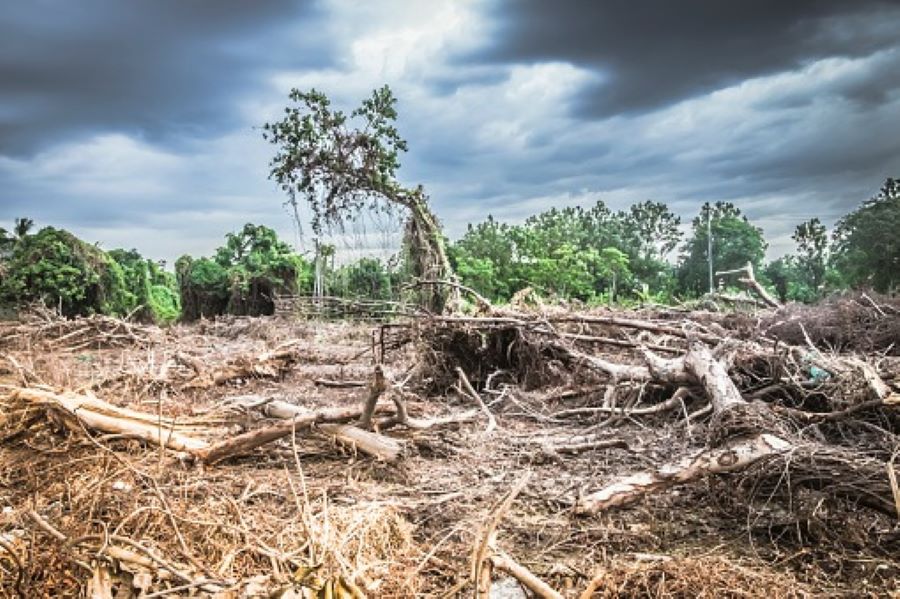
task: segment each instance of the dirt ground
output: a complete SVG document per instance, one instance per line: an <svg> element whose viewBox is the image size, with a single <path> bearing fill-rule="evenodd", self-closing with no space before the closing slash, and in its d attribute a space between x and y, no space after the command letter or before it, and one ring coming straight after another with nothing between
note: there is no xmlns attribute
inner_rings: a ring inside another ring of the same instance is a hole
<svg viewBox="0 0 900 599"><path fill-rule="evenodd" d="M556 416L565 410L595 406L605 392L594 384L545 385L528 391L500 376L488 386L477 384L498 426L488 433L486 418L419 431L397 426L385 432L403 443L403 458L385 464L319 433L304 432L215 465L196 464L176 453L121 436L74 430L31 414L6 415L0 445L0 576L6 597L74 596L106 587L117 597L208 596L212 593L170 575L157 563L138 564L111 556L105 547L138 543L175 569L206 580L232 583L217 596L325 596L416 597L471 596L473 551L503 500L518 483L524 485L496 525L494 546L567 597L578 597L593 579L596 597L691 597L898 596L900 592L900 529L897 522L833 500L813 489L802 491L803 516L777 506L782 491L748 487L745 477L726 474L693 482L593 517L575 514L575 499L622 475L655 467L696 447L708 423L699 400L689 399L680 410L638 418L610 419L598 413L576 418ZM119 347L45 350L39 343L22 342L5 347L0 384L20 385L22 377L51 389L88 391L113 404L190 421L214 422L225 435L257 426L257 416L227 408L233 396L275 397L308 408L356 406L364 402L366 387L333 388L320 380L369 382L373 373L373 325L245 318L178 326L145 343L122 342ZM279 378L242 378L200 389L174 381L190 380L190 370L174 358L183 352L211 366L237 355L261 354L286 342L297 342L299 362ZM435 393L422 384L406 397L411 416L439 417L477 408L469 397L450 391ZM384 368L397 380L420 361L420 346L410 343L384 353ZM497 570L490 597L528 597L513 579ZM588 433L612 446L568 452L553 450ZM614 348L603 355L627 363L632 350ZM41 528L40 521L52 526L65 541Z"/></svg>

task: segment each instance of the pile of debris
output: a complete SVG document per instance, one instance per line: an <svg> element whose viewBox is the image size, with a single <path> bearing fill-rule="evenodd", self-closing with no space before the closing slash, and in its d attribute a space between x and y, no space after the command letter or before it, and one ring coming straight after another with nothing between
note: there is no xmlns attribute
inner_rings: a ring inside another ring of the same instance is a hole
<svg viewBox="0 0 900 599"><path fill-rule="evenodd" d="M108 329L95 328L96 345L74 335L55 342L75 345L52 365L23 345L8 345L0 371L0 503L0 590L11 595L92 593L99 597L211 596L216 597L422 596L523 596L520 587L539 597L674 596L714 595L735 590L775 595L845 592L865 576L867 593L895 592L900 573L900 494L895 467L900 450L900 365L889 340L864 354L834 351L785 308L752 318L713 313L492 309L480 317L421 317L371 329L328 325L300 331L291 323L246 326L248 339L187 327L118 348L99 342ZM113 372L78 376L85 353ZM17 339L34 337L39 323L18 323ZM799 325L803 340L790 339L779 319ZM268 326L294 331L294 339L275 339ZM872 300L887 321L898 314ZM153 367L124 368L144 358Z"/></svg>
<svg viewBox="0 0 900 599"><path fill-rule="evenodd" d="M0 322L0 348L32 349L50 351L76 351L88 349L115 348L128 347L136 345L146 347L162 342L165 336L164 331L156 326L135 323L129 321L99 314L71 319L67 319L41 306L35 306L24 313L22 320L4 322Z"/></svg>

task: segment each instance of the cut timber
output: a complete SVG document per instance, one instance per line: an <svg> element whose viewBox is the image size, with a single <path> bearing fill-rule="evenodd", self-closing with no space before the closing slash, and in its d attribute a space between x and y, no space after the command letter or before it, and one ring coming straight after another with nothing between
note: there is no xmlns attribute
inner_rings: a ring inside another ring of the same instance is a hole
<svg viewBox="0 0 900 599"><path fill-rule="evenodd" d="M345 444L386 462L394 461L400 457L403 447L397 440L347 424L338 424L331 422L323 422L315 428ZM272 417L284 419L301 418L313 413L309 410L280 400L274 400L261 406L265 413ZM372 408L372 412L390 410L390 404L375 404Z"/></svg>
<svg viewBox="0 0 900 599"><path fill-rule="evenodd" d="M184 451L192 453L207 447L208 443L204 440L185 435L177 430L173 422L159 419L156 416L116 407L94 397L70 393L58 394L43 390L28 388L13 388L10 392L10 398L47 408L62 415L69 421L81 422L88 429L106 433L119 434L135 437L154 444L178 451Z"/></svg>
<svg viewBox="0 0 900 599"><path fill-rule="evenodd" d="M263 404L264 412L278 418L277 414L284 414L290 411L289 407L296 409L291 416L278 423L226 439L194 453L205 463L213 464L237 455L244 454L256 448L291 434L296 431L319 423L330 422L344 422L358 418L363 410L359 407L339 408L328 408L313 412L284 402L273 401ZM390 403L375 407L377 412L379 408L391 410Z"/></svg>
<svg viewBox="0 0 900 599"><path fill-rule="evenodd" d="M390 437L369 431L347 424L322 423L316 426L318 430L331 436L343 443L385 462L391 462L396 460L400 457L403 447L398 441Z"/></svg>
<svg viewBox="0 0 900 599"><path fill-rule="evenodd" d="M780 437L769 434L761 434L746 439L736 440L715 449L702 451L671 464L666 465L655 471L640 473L623 478L590 495L579 498L576 505L576 512L582 514L596 514L612 507L630 504L651 493L688 482L708 475L730 472L742 469L760 460L778 455L791 450L794 446Z"/></svg>
<svg viewBox="0 0 900 599"><path fill-rule="evenodd" d="M744 274L737 280L757 294L766 305L773 308L781 308L782 304L767 292L755 278L753 266L751 262L747 262L745 266L738 269L716 272L716 277L735 274Z"/></svg>

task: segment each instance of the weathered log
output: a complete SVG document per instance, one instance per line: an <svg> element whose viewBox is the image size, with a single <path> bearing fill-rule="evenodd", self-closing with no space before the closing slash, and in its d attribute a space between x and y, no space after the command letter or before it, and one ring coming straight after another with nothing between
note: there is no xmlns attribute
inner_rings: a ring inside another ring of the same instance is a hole
<svg viewBox="0 0 900 599"><path fill-rule="evenodd" d="M737 388L731 380L724 366L714 358L711 351L704 345L693 341L684 359L684 366L687 372L703 387L711 401L715 412L723 412L746 404Z"/></svg>
<svg viewBox="0 0 900 599"><path fill-rule="evenodd" d="M315 428L345 444L379 459L388 462L394 461L400 457L403 448L399 442L392 438L349 425L330 422L319 423ZM267 401L260 406L266 415L282 419L302 418L314 412L305 408L279 400ZM386 404L372 406L372 412L390 410L390 405Z"/></svg>
<svg viewBox="0 0 900 599"><path fill-rule="evenodd" d="M719 421L714 426L714 443L718 448L701 451L654 471L639 473L619 480L598 491L578 500L576 510L581 513L594 514L614 506L629 504L648 494L709 475L740 470L760 460L778 455L794 448L794 444L771 432L763 432L750 436L730 436L736 431L743 432L775 421L774 416L761 422L744 422L748 414L748 405L730 378L724 365L714 357L708 347L694 340L684 358L684 368L688 375L704 389L712 405L714 416ZM763 416L772 416L767 409Z"/></svg>
<svg viewBox="0 0 900 599"><path fill-rule="evenodd" d="M315 428L333 437L337 440L353 448L385 462L392 462L399 458L403 449L402 445L396 440L387 436L369 431L347 424L323 423L316 426Z"/></svg>
<svg viewBox="0 0 900 599"><path fill-rule="evenodd" d="M637 501L646 495L709 475L737 471L763 459L769 458L791 450L794 446L789 442L777 436L769 434L761 434L749 438L736 440L712 450L703 450L674 463L666 465L655 471L640 473L623 478L612 483L600 490L578 499L575 512L582 514L595 514L612 507L626 505Z"/></svg>
<svg viewBox="0 0 900 599"><path fill-rule="evenodd" d="M643 351L646 365L621 364L612 362L576 351L559 344L552 343L547 345L563 360L582 366L610 377L615 382L627 381L646 382L652 381L679 384L692 382L693 380L684 369L682 360L665 360L654 355L647 350Z"/></svg>
<svg viewBox="0 0 900 599"><path fill-rule="evenodd" d="M178 431L174 422L148 414L117 407L91 396L68 393L57 394L46 390L27 388L10 388L10 399L23 401L48 408L71 420L80 421L88 429L106 433L127 435L177 451L195 452L206 448L209 444L204 440L189 436Z"/></svg>
<svg viewBox="0 0 900 599"><path fill-rule="evenodd" d="M373 377L369 387L368 396L358 423L359 427L363 429L367 429L371 427L372 418L377 401L387 389L387 384L382 366L379 364L375 366Z"/></svg>
<svg viewBox="0 0 900 599"><path fill-rule="evenodd" d="M275 424L226 439L201 450L192 452L205 463L213 464L234 456L243 454L261 446L291 434L296 431L322 422L345 422L358 418L362 412L362 408L355 406L347 408L328 408L313 412L302 412ZM274 402L266 403L266 412L272 414ZM386 404L385 408L390 409L390 405Z"/></svg>

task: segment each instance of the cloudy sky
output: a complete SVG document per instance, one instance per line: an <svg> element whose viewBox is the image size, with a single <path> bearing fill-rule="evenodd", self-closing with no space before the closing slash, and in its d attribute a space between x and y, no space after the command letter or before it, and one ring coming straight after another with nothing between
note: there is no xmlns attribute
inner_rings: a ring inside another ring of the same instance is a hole
<svg viewBox="0 0 900 599"><path fill-rule="evenodd" d="M40 225L63 226L106 248L134 247L149 256L171 260L183 253L209 254L226 233L249 221L271 225L293 242L302 242L282 204L284 198L267 176L272 149L261 138L259 125L280 115L290 88L319 88L349 110L374 87L389 83L400 100L400 129L411 145L400 172L403 182L424 184L452 237L489 213L514 223L551 206L588 205L601 198L615 210L646 199L663 201L688 220L704 201L732 200L765 230L774 256L789 250L791 228L813 215L829 224L875 192L885 178L900 173L900 2L804 0L571 0L292 1L288 0L31 0L6 3L0 14L0 226L8 227L15 216L30 216Z"/></svg>

